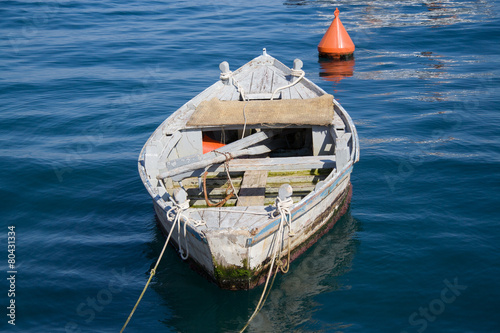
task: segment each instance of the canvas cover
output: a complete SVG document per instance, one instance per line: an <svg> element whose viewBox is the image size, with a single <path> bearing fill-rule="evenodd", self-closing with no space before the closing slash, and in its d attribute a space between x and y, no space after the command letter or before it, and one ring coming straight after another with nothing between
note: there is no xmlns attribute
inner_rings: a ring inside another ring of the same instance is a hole
<svg viewBox="0 0 500 333"><path fill-rule="evenodd" d="M245 112L247 125L271 124L316 125L330 125L334 116L333 96L328 94L319 97L308 99L261 100L239 101L221 101L216 98L208 101L204 101L200 103L186 125L195 127L208 126L241 125L245 123L245 119L243 109Z"/></svg>

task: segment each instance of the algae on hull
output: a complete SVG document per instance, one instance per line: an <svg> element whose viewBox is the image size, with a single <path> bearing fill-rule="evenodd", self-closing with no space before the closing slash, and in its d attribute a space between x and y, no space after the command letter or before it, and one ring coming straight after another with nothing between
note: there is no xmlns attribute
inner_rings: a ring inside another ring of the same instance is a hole
<svg viewBox="0 0 500 333"><path fill-rule="evenodd" d="M242 259L242 266L231 265L229 266L218 265L214 257L212 257L214 265L214 275L215 283L224 289L236 290L245 289L251 289L263 283L268 273L268 268L271 258L269 257L260 265L253 269L248 269L248 262L246 258ZM341 217L345 214L349 207L352 194L352 185L350 182L345 190L335 199L334 203L337 202L337 205L332 205L330 209L318 216L312 226L314 226L325 221L326 217L330 215L329 221L323 225L311 235L301 244L292 250L290 256L290 261L292 262L314 244L318 239L332 228Z"/></svg>
<svg viewBox="0 0 500 333"><path fill-rule="evenodd" d="M246 258L242 259L242 266L238 266L234 265L225 266L217 264L216 260L212 257L214 265L214 275L216 284L226 289L238 290L241 289L248 289L248 286L252 284L254 280L258 278L257 273L257 269L248 269L248 263Z"/></svg>

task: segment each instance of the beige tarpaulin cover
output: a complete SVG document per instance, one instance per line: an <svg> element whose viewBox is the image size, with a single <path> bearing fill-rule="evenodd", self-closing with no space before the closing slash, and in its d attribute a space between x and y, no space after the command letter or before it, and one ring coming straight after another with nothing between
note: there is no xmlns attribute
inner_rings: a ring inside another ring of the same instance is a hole
<svg viewBox="0 0 500 333"><path fill-rule="evenodd" d="M216 98L209 101L205 101L201 102L194 112L187 124L189 126L208 126L237 125L245 123L243 111L245 107L246 125L271 124L319 125L330 125L334 117L333 96L329 94L310 99L268 100L232 101L221 101Z"/></svg>

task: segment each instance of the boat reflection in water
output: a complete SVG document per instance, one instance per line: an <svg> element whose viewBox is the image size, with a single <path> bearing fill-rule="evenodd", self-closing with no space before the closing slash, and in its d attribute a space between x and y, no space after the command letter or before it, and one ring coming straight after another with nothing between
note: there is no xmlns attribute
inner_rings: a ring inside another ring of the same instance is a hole
<svg viewBox="0 0 500 333"><path fill-rule="evenodd" d="M315 331L328 331L341 326L345 328L348 323L329 324L328 327L310 327L314 310L318 305L315 296L350 287L339 282L338 278L350 271L352 262L360 241L353 236L360 228L360 222L354 219L349 210L329 232L320 238L318 242L293 263L288 275L278 274L265 305L248 327L247 332L280 332L293 331L308 321L308 329ZM220 290L216 285L209 283L177 259L175 251L168 251L153 281L152 288L163 301L156 305L166 308L162 322L172 331L235 332L243 327L253 311L262 293L262 287L247 291L234 291ZM151 250L147 257L156 258L162 246L162 236L158 231L157 240L150 244ZM325 325L318 322L312 325Z"/></svg>
<svg viewBox="0 0 500 333"><path fill-rule="evenodd" d="M353 58L346 60L327 58L320 57L318 61L320 65L320 77L327 81L336 82L336 83L340 82L343 78L348 77L352 77L353 75L355 64L355 59Z"/></svg>

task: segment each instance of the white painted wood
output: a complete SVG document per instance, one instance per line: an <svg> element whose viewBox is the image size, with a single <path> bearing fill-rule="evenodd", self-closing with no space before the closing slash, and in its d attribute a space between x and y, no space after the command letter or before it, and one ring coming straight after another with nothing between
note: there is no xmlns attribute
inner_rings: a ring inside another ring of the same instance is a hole
<svg viewBox="0 0 500 333"><path fill-rule="evenodd" d="M266 66L264 71L259 77L257 73L256 72L252 86L252 92L264 94L265 93L272 93L272 89L274 77L275 73L274 72L270 67Z"/></svg>
<svg viewBox="0 0 500 333"><path fill-rule="evenodd" d="M337 169L340 170L349 163L350 157L350 152L348 146L348 141L350 137L349 134L345 134L338 138L337 137L336 143L335 152L337 163Z"/></svg>
<svg viewBox="0 0 500 333"><path fill-rule="evenodd" d="M323 155L334 155L334 142L332 137L330 133L329 127L323 126L313 126L312 129L313 153L314 156Z"/></svg>
<svg viewBox="0 0 500 333"><path fill-rule="evenodd" d="M232 172L252 170L285 171L321 169L326 169L335 168L336 165L335 156L328 156L309 156L291 157L259 158L237 159L229 161L229 168ZM223 172L223 165L214 165L207 170L213 172Z"/></svg>
<svg viewBox="0 0 500 333"><path fill-rule="evenodd" d="M227 85L226 87L221 90L217 97L222 101L232 100L233 95L237 90L235 86L233 85Z"/></svg>
<svg viewBox="0 0 500 333"><path fill-rule="evenodd" d="M252 72L247 75L242 76L244 77L238 78L236 80L236 76L233 74L238 85L242 88L245 93L251 93L250 88L252 84L252 80L254 75L254 72Z"/></svg>
<svg viewBox="0 0 500 333"><path fill-rule="evenodd" d="M244 213L246 211L246 207L238 207L240 211L232 212L229 210L219 210L219 222L220 220L219 227L222 229L232 228L238 220L243 219L248 216Z"/></svg>
<svg viewBox="0 0 500 333"><path fill-rule="evenodd" d="M182 135L176 146L177 151L180 158L187 156L198 155L203 153L202 144L202 135L201 130L187 130L183 132L182 131Z"/></svg>
<svg viewBox="0 0 500 333"><path fill-rule="evenodd" d="M292 97L290 93L290 88L286 88L288 89L280 90L278 93L280 97L279 98L284 99L292 99ZM275 98L278 98L278 97L279 96L275 96Z"/></svg>
<svg viewBox="0 0 500 333"><path fill-rule="evenodd" d="M218 149L218 153L213 151L206 154L197 153L197 155L175 159L176 160L169 159L165 169L160 170L160 178L164 178L197 169L204 168L215 163L221 163L226 159L226 155L221 155L220 153L231 153L232 157L248 154L261 154L270 150L259 148L252 150L241 151L245 148L270 138L278 132L270 131L262 131L233 142Z"/></svg>
<svg viewBox="0 0 500 333"><path fill-rule="evenodd" d="M190 155L188 158L194 162L189 163L170 169L168 168L160 170L160 174L156 178L161 179L168 177L174 177L175 180L179 180L188 177L193 176L188 172L192 171L202 169L214 164L222 163L228 159L229 155L218 154L211 159L204 159L203 156L205 155ZM259 155L270 152L272 150L270 148L264 145L238 150L230 153L230 156L233 158L244 156ZM178 175L182 175L182 177L178 177Z"/></svg>
<svg viewBox="0 0 500 333"><path fill-rule="evenodd" d="M281 87L283 87L289 84L286 77L284 73L278 70L274 69L274 73L273 78L272 87L271 91L273 92L277 89ZM282 94L281 96L282 91L280 89L274 98L276 99L281 98Z"/></svg>
<svg viewBox="0 0 500 333"><path fill-rule="evenodd" d="M306 78L305 77L300 81L299 85L301 86L301 90L305 90L310 91L316 96L326 94L326 92L318 86Z"/></svg>
<svg viewBox="0 0 500 333"><path fill-rule="evenodd" d="M174 147L170 152L167 157L167 160L174 160L178 158L179 158L179 156L177 152L177 149Z"/></svg>
<svg viewBox="0 0 500 333"><path fill-rule="evenodd" d="M335 111L334 116L332 123L335 129L338 130L344 130L345 128L345 124L344 122L336 112Z"/></svg>
<svg viewBox="0 0 500 333"><path fill-rule="evenodd" d="M166 160L173 148L176 146L182 135L179 131L175 131L172 135L166 135L164 136L168 138L168 140L162 149L161 157L159 161L159 163Z"/></svg>
<svg viewBox="0 0 500 333"><path fill-rule="evenodd" d="M321 228L324 224L319 223L312 228L310 227L316 216L318 216L333 204L335 199L343 192L348 184L348 177L342 182L340 182L338 186L322 200L317 202L304 203L311 207L307 210L307 214L304 214L293 219L292 225L295 235L292 239L292 250L298 246ZM255 268L262 264L269 256L270 240L271 242L272 237L267 237L261 241L249 246L249 264L251 268ZM259 233L270 222L262 221L253 225L253 226ZM284 238L284 242L287 243L289 234L285 233ZM286 256L287 247L284 247L282 255ZM326 222L330 218L333 212L325 217Z"/></svg>
<svg viewBox="0 0 500 333"><path fill-rule="evenodd" d="M144 166L147 171L148 171L148 175L151 179L155 179L158 174L158 172L157 165L159 160L160 142L155 141L153 142L152 142L146 147L144 157Z"/></svg>
<svg viewBox="0 0 500 333"><path fill-rule="evenodd" d="M234 88L233 93L230 100L234 101L243 100L242 95L241 97L241 92L239 92L236 88L235 90Z"/></svg>
<svg viewBox="0 0 500 333"><path fill-rule="evenodd" d="M216 229L220 228L220 222L219 224L220 219L218 210L207 210L192 208L188 210L190 217L198 221L202 220L207 224L203 227L199 228L204 231L211 229ZM190 206L194 205L196 201L192 200L190 202Z"/></svg>
<svg viewBox="0 0 500 333"><path fill-rule="evenodd" d="M267 173L269 172L266 170L247 170L244 174L240 189L238 193L238 197L237 206L263 206L266 192Z"/></svg>
<svg viewBox="0 0 500 333"><path fill-rule="evenodd" d="M263 93L256 93L246 94L245 96L247 100L267 100L271 99L272 95L272 93L268 93L267 92Z"/></svg>
<svg viewBox="0 0 500 333"><path fill-rule="evenodd" d="M283 75L290 75L292 70L278 60L274 58L273 65L277 71L283 73Z"/></svg>
<svg viewBox="0 0 500 333"><path fill-rule="evenodd" d="M300 93L296 86L293 86L289 88L290 95L290 99L301 99L303 98Z"/></svg>

